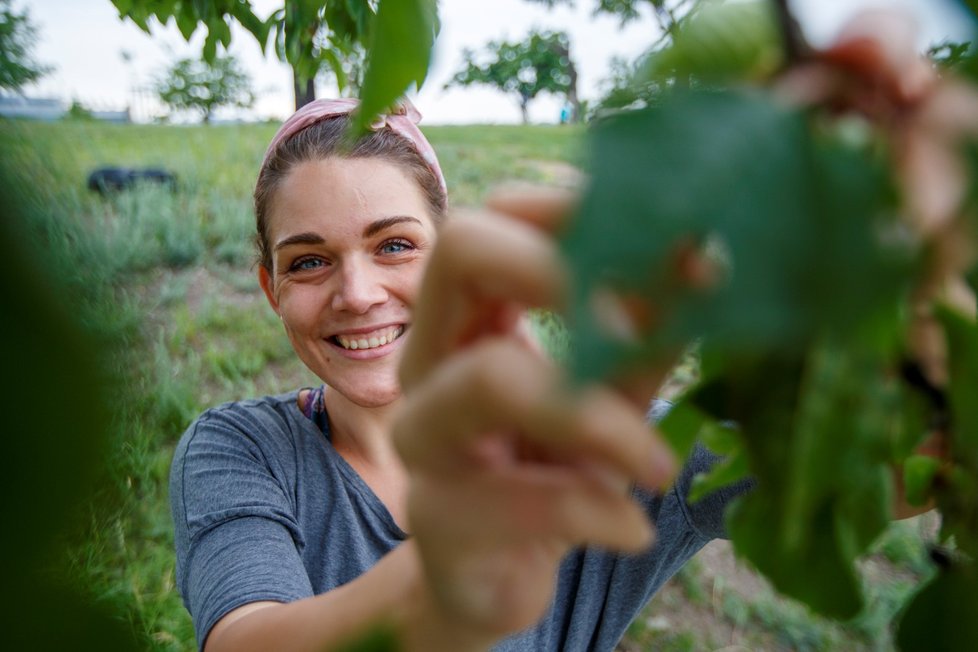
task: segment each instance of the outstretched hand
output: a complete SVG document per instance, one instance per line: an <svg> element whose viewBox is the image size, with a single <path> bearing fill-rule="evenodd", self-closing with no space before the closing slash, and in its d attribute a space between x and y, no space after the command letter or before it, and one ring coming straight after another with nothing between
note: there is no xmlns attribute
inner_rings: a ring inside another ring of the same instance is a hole
<svg viewBox="0 0 978 652"><path fill-rule="evenodd" d="M635 482L655 488L669 484L676 470L672 453L649 429L642 411L608 387L570 388L559 369L528 340L523 316L527 308L560 305L567 277L549 234L568 211L573 199L565 194L542 191L496 196L485 213L445 225L429 263L402 364L401 379L407 399L395 430L395 443L410 473L409 522L422 562L428 599L442 621L465 633L468 644L478 648L533 624L544 614L552 598L558 563L573 546L592 545L635 552L649 546L654 534L646 516L630 498L628 488Z"/></svg>

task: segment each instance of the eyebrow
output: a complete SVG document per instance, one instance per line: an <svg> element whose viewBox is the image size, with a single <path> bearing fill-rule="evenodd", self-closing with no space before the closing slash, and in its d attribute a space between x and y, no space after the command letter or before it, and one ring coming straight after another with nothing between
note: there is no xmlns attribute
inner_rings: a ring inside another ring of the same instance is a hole
<svg viewBox="0 0 978 652"><path fill-rule="evenodd" d="M408 222L412 222L422 225L420 220L412 216L393 216L379 219L371 223L363 230L363 238L370 238L381 232L398 224ZM274 250L277 251L288 246L299 245L321 245L326 243L325 239L320 235L314 232L304 232L285 237L274 245Z"/></svg>
<svg viewBox="0 0 978 652"><path fill-rule="evenodd" d="M289 246L300 244L324 244L325 240L319 235L313 232L304 232L286 237L275 244L274 249L276 251Z"/></svg>
<svg viewBox="0 0 978 652"><path fill-rule="evenodd" d="M369 238L395 225L406 222L414 222L421 226L421 221L412 216L392 216L374 221L365 228L363 234L363 238Z"/></svg>

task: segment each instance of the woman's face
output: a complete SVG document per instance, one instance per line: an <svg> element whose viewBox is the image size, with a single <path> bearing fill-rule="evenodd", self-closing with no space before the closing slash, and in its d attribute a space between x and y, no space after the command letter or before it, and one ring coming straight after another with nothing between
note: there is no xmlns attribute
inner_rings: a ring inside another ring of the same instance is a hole
<svg viewBox="0 0 978 652"><path fill-rule="evenodd" d="M332 388L359 406L376 407L388 404L400 395L397 371L405 331L410 328L412 308L430 249L436 238L434 222L419 187L403 170L385 159L329 159L299 163L283 180L274 196L269 214L268 235L273 267L271 273L260 266L259 279L272 306L281 317L293 347L304 363Z"/></svg>

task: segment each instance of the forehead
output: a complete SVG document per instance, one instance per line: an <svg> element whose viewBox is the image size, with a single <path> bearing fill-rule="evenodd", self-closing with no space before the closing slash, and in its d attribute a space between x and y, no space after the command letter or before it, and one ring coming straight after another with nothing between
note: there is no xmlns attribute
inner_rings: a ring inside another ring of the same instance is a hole
<svg viewBox="0 0 978 652"><path fill-rule="evenodd" d="M325 159L301 162L293 167L278 186L271 206L269 229L273 240L290 232L310 230L359 231L363 224L381 217L404 215L415 217L433 228L433 220L423 195L416 181L401 167L384 159L374 158L347 159L333 157Z"/></svg>

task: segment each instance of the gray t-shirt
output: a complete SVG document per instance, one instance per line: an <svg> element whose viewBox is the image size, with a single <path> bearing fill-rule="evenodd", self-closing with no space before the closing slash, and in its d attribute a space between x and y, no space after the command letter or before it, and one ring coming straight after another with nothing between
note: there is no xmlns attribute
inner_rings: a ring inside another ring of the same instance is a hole
<svg viewBox="0 0 978 652"><path fill-rule="evenodd" d="M201 647L212 626L226 613L246 603L263 600L288 602L327 592L361 575L407 537L375 494L330 444L329 435L299 411L295 393L232 403L208 410L185 432L176 450L170 476L170 498L175 527L178 588L194 623L198 643ZM744 490L744 485L720 491L690 506L684 499L693 476L717 461L707 450L699 446L687 461L673 489L660 496L638 490L635 494L659 530L655 544L644 554L624 555L586 548L570 554L560 567L555 599L548 613L534 628L501 642L495 649L505 651L612 650L632 620L664 582L712 538L723 536L722 514L725 503Z"/></svg>

